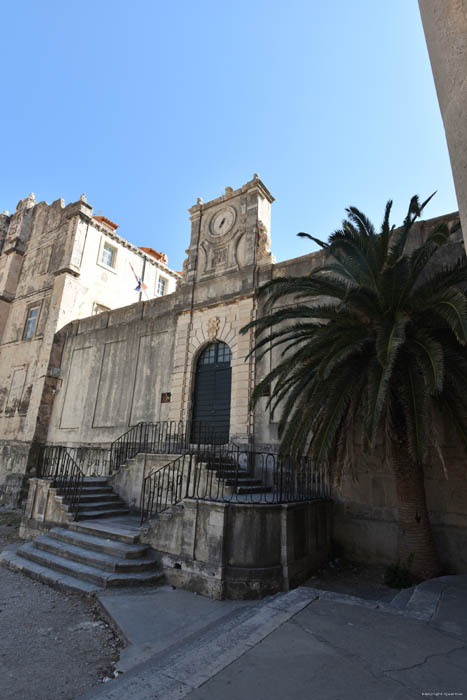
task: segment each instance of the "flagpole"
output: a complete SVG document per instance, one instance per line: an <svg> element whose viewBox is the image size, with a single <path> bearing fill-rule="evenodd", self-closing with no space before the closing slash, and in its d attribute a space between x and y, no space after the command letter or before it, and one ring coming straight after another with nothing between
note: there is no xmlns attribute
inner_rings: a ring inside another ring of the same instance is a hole
<svg viewBox="0 0 467 700"><path fill-rule="evenodd" d="M146 290L147 289L147 285L145 285L142 279L142 278L143 277L139 278L134 269L130 261L129 263L130 267L134 275L137 282L137 287L135 291L138 291L138 287L139 289L139 301L143 300L142 299L142 294L143 290L146 295L147 300L149 301L149 297ZM142 277L144 273L144 268L146 260L144 259L143 270L143 272Z"/></svg>
<svg viewBox="0 0 467 700"><path fill-rule="evenodd" d="M143 258L143 266L141 278L141 282L143 283L144 281L144 277L146 262L146 258ZM142 291L146 291L142 285L142 290L139 295L139 301L143 300L142 299Z"/></svg>

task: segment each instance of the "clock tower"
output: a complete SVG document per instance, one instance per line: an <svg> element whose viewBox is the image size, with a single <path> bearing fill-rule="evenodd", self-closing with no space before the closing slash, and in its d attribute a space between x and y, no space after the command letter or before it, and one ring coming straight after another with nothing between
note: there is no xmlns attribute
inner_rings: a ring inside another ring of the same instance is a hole
<svg viewBox="0 0 467 700"><path fill-rule="evenodd" d="M237 190L227 186L223 195L209 202L205 203L199 198L196 204L188 210L191 216L191 239L183 269L183 280L186 285L210 283L221 278L226 282L226 287L230 287L234 277L241 276L245 282L249 272L259 266L270 265L275 261L270 249L270 208L274 199L256 173L251 180Z"/></svg>

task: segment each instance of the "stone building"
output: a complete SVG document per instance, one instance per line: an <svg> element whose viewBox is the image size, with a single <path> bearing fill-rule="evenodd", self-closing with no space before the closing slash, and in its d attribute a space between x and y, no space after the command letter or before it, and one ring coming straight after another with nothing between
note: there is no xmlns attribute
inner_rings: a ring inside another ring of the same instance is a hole
<svg viewBox="0 0 467 700"><path fill-rule="evenodd" d="M322 260L320 252L276 264L270 250L270 210L273 198L258 176L237 190L226 188L224 195L205 204L200 199L190 210L191 238L180 282L152 248L141 251L115 236L115 225L104 217L93 217L85 200L64 208L60 201L50 206L23 199L13 217L0 215L0 488L5 499L16 500L27 475L30 485L22 532L27 537L50 533L35 549L32 542L24 546L22 557L3 552L3 562L53 582L46 568L60 572L60 584L92 593L94 583L118 586L122 579L95 568L100 556L94 553L90 559L75 545L109 551L109 539L100 546L97 534L135 543L135 531L72 524L75 518L53 478L35 478L39 443L48 443L53 467L65 458L65 464L78 465L80 451L107 453L111 445L118 469L107 468L104 492L113 488L128 506L150 512L155 500L166 499L156 511L168 516L155 518L137 534L139 557L148 543L155 551L167 580L216 597L251 597L286 588L303 580L312 568L327 558L331 536L344 555L355 559L393 563L397 556L397 501L393 476L378 456L354 464L356 479L346 476L331 488L328 481L322 495L332 498L293 502L269 500L266 482L254 487L252 476L287 476L274 455L258 475L257 463L242 465L242 483L249 483L250 500L240 497L219 498L219 482L227 494L234 464L211 464L201 452L195 460L180 448L198 436L187 432L194 419L212 423L238 455L252 446L263 454L277 447L277 426L265 407L266 398L252 411L249 404L252 389L275 361L269 354L261 362L249 353L254 343L251 333L238 333L261 309L256 290L263 283L276 277L306 274ZM467 51L467 0L418 0L447 137L465 241L467 240L467 84L464 71ZM424 469L427 501L441 563L449 573L467 572L467 487L464 454L457 447L449 425L442 425L449 478L436 458ZM138 274L152 274L151 297L163 291L168 295L146 301L105 295L111 287L95 267L98 258L111 273L113 251L103 250L107 244L134 256ZM69 575L79 575L55 554L72 544L65 555L76 562L94 563L81 571L81 583ZM161 426L176 426L174 434L163 434L174 455L150 449L157 442L161 446ZM419 222L413 238L421 241L437 220ZM85 270L83 250L88 232L94 241L90 265ZM147 583L157 580L152 564L143 563ZM116 507L115 495L99 506L107 512ZM459 239L449 253L456 256L462 250ZM110 309L93 316L94 304ZM154 286L161 274L167 285ZM442 219L456 221L457 212Z"/></svg>
<svg viewBox="0 0 467 700"><path fill-rule="evenodd" d="M298 583L327 556L331 536L344 553L357 559L390 562L397 558L397 502L393 478L378 458L356 464L357 482L346 476L339 486L330 484L327 474L312 475L314 488L319 478L321 499L293 499L296 477L274 457L278 446L277 421L266 408L266 397L252 410L249 402L254 387L277 359L273 352L258 360L252 352L253 334L239 331L262 311L256 289L272 278L304 275L322 262L322 251L276 264L270 249L271 194L257 175L237 190L227 187L223 195L205 204L200 198L190 210L191 234L181 277L172 293L92 315L80 317L77 310L82 298L76 248L84 245L82 235L66 235L53 281L62 294L69 284L69 317L52 295L48 319L47 343L21 340L28 333L29 303L36 304L37 276L30 303L18 296L19 311L16 324L7 320L0 354L6 400L1 419L4 461L1 468L5 497L17 495L25 474L32 477L22 533L30 538L72 518L50 480L36 479L39 443L47 443L52 455L74 455L71 464L84 470L79 454L111 454L103 470L122 508L151 510L154 500L166 498L169 517L150 520L138 537L156 550L167 580L216 597L262 595ZM445 438L449 456L449 481L436 461L427 468L426 485L435 536L444 566L450 571L467 570L467 489L463 475L464 456L456 450L448 429ZM203 453L193 454L193 443L205 443L192 430L197 421L215 427L219 441L232 447L237 459L222 467ZM66 208L56 204L50 208L64 225L77 232L86 203L81 201ZM412 246L422 241L439 219L418 223L413 233ZM96 236L110 237L109 223L87 217ZM172 449L153 449L165 429L172 431ZM141 265L149 257L125 243ZM91 259L95 266L103 243L95 241ZM98 503L105 512L113 513L117 500ZM460 235L449 255L459 254L462 244ZM27 556L40 562L36 551L26 549ZM282 488L282 500L267 495ZM27 395L31 370L36 379ZM457 212L442 219L457 222ZM83 518L90 505L79 504ZM168 279L178 276L162 267ZM241 497L232 496L232 481ZM77 223L67 223L66 210ZM92 518L104 514L92 510Z"/></svg>
<svg viewBox="0 0 467 700"><path fill-rule="evenodd" d="M180 275L168 268L166 256L150 248L138 249L115 233L119 226L103 216L95 216L84 195L77 202L67 205L60 199L50 205L45 202L37 203L33 193L19 203L11 217L5 210L0 216L0 490L5 498L17 497L29 464L31 442L46 439L48 407L41 404L44 389L54 376L47 371L55 332L73 320L98 314L133 303L142 297L142 293L135 291L137 284L136 276L141 277L147 287L144 299L173 293Z"/></svg>

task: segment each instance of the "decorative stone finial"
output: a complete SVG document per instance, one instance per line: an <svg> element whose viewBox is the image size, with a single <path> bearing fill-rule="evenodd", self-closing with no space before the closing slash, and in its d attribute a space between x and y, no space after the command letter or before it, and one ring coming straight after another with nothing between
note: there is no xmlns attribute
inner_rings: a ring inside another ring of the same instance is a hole
<svg viewBox="0 0 467 700"><path fill-rule="evenodd" d="M254 173L253 175L253 179L256 180L260 179L259 178L259 177L258 173Z"/></svg>
<svg viewBox="0 0 467 700"><path fill-rule="evenodd" d="M86 194L82 193L80 197L80 201L84 203L87 203L87 199Z"/></svg>
<svg viewBox="0 0 467 700"><path fill-rule="evenodd" d="M198 196L196 204L198 205L202 205L203 204L203 200L200 196L199 198Z"/></svg>
<svg viewBox="0 0 467 700"><path fill-rule="evenodd" d="M228 186L225 189L225 194L230 194L234 191L232 187Z"/></svg>
<svg viewBox="0 0 467 700"><path fill-rule="evenodd" d="M34 200L35 200L35 193L31 192L28 196L27 199Z"/></svg>

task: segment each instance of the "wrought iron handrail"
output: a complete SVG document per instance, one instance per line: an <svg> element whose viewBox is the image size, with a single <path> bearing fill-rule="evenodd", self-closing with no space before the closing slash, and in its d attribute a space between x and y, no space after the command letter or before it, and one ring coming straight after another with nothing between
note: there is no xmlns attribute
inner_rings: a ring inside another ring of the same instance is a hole
<svg viewBox="0 0 467 700"><path fill-rule="evenodd" d="M155 423L143 422L139 423L125 433L112 443L110 449L110 472L114 471L140 453L171 454L184 454L191 451L195 452L202 449L205 445L216 444L216 431L208 424L202 421L160 421Z"/></svg>
<svg viewBox="0 0 467 700"><path fill-rule="evenodd" d="M221 446L214 446L202 452L185 454L150 473L143 481L141 496L141 523L151 519L168 508L179 503L185 498L233 503L282 504L329 497L330 492L329 473L325 467L316 468L309 457L296 458L270 453L257 452L239 448L227 450Z"/></svg>
<svg viewBox="0 0 467 700"><path fill-rule="evenodd" d="M49 445L40 445L41 450L40 454L46 455L48 459L52 459L62 451L65 450L70 454L85 476L108 476L110 472L110 448L89 445L67 446L53 444Z"/></svg>
<svg viewBox="0 0 467 700"><path fill-rule="evenodd" d="M186 454L178 457L167 464L155 470L143 479L141 495L141 524L155 515L178 503L184 498L186 489L186 484L189 483L192 464L194 458L194 454Z"/></svg>
<svg viewBox="0 0 467 700"><path fill-rule="evenodd" d="M39 454L37 473L39 478L51 478L53 487L59 490L70 510L75 520L80 501L85 475L71 455L66 447L60 446L56 447L46 446L41 446Z"/></svg>

